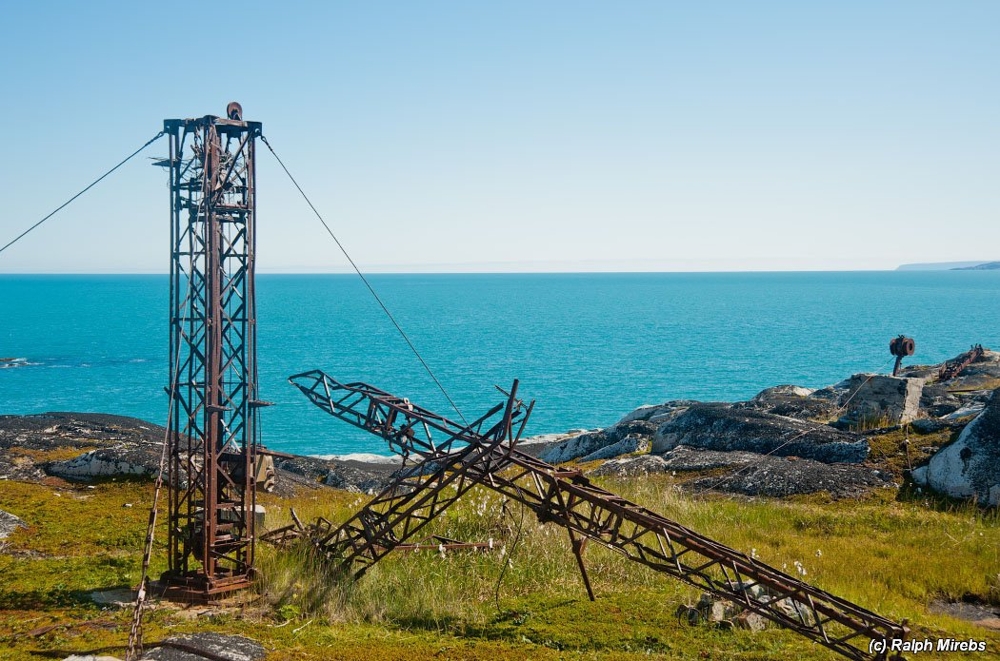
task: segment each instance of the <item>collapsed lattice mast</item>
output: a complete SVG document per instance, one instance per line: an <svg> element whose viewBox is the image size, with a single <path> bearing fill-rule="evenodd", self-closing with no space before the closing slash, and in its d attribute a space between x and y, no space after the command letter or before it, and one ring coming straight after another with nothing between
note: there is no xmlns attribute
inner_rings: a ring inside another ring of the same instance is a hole
<svg viewBox="0 0 1000 661"><path fill-rule="evenodd" d="M470 425L462 425L364 383L342 384L317 370L290 377L290 381L325 412L387 440L392 451L419 462L345 523L336 527L324 518L304 530L293 526L271 533L272 539L305 533L321 555L355 577L404 542L474 486L481 485L531 509L542 522L551 522L566 528L589 594L593 597L581 555L586 541L590 539L646 566L738 604L852 659L885 659L888 653L868 644L873 640L903 639L908 628L808 584L591 483L579 470L563 470L515 449L520 432L513 434L514 421L520 416L521 430L531 409L516 399L517 382L506 400ZM489 423L500 411L504 412L499 422Z"/></svg>

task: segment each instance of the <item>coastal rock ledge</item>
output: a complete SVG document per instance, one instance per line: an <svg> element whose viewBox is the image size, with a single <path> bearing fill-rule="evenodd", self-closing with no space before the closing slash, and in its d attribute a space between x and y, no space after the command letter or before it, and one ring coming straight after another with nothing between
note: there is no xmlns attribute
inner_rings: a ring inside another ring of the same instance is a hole
<svg viewBox="0 0 1000 661"><path fill-rule="evenodd" d="M734 409L731 404L695 404L675 418L666 422L658 428L652 442L651 453L662 454L682 445L705 450L726 451L738 450L783 457L795 456L827 463L860 463L867 457L869 450L867 441L855 434L789 417L759 411Z"/></svg>
<svg viewBox="0 0 1000 661"><path fill-rule="evenodd" d="M1000 354L977 347L940 365L907 365L898 376L863 373L818 390L792 385L769 387L749 400L730 404L677 400L639 407L608 428L564 436L533 452L551 463L574 461L584 463L601 460L600 466L586 467L594 476L637 477L654 473L672 473L681 488L778 497L824 491L836 498L859 497L875 489L902 486L908 474L918 483L950 496L975 500L982 505L1000 505L1000 414L982 413L995 388L1000 387Z"/></svg>
<svg viewBox="0 0 1000 661"><path fill-rule="evenodd" d="M637 408L608 428L525 439L519 449L554 464L574 462L591 475L626 477L670 473L677 489L778 497L826 491L833 498L859 497L875 489L900 487L910 474L916 483L956 498L971 499L988 506L1000 505L1000 397L991 397L1000 384L1000 354L978 347L943 364L906 366L897 377L860 373L818 390L791 385L774 386L746 401L727 403L674 400ZM36 482L59 479L82 481L129 476L155 476L165 429L142 420L102 414L51 413L27 416L0 415L0 479ZM273 453L277 495L290 496L306 490L333 488L368 494L380 492L400 470L400 465L344 458L303 457Z"/></svg>

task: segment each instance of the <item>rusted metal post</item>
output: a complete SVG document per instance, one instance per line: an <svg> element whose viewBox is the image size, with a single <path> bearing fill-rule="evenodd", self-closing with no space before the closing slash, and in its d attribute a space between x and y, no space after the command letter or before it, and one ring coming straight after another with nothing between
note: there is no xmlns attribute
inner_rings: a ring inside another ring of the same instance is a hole
<svg viewBox="0 0 1000 661"><path fill-rule="evenodd" d="M225 116L163 121L170 143L171 245L170 299L170 398L172 407L168 471L169 486L168 569L161 578L172 592L188 599L203 600L250 585L254 565L256 489L255 476L257 411L256 322L254 281L255 211L255 141L261 134L261 123L243 121L241 106L231 102Z"/></svg>
<svg viewBox="0 0 1000 661"><path fill-rule="evenodd" d="M590 601L595 601L595 597L584 562L582 555L586 545L587 537L578 537L572 529L567 528L573 552L577 561L580 572Z"/></svg>

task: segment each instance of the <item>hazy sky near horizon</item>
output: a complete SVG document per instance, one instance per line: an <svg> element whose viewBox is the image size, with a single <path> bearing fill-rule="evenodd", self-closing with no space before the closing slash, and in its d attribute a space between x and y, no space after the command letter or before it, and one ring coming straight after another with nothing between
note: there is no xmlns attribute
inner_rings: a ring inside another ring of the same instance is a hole
<svg viewBox="0 0 1000 661"><path fill-rule="evenodd" d="M8 0L0 6L0 121L4 129L1 185L0 246L31 225L156 133L165 118L223 114L228 100L241 101L245 118L262 121L265 134L362 268L370 271L639 270L785 270L893 268L900 263L1000 259L1000 2L520 2L84 3ZM167 150L164 139L0 256L0 272L165 272L169 266L166 174L149 160ZM258 267L267 271L344 271L346 262L262 144L258 166Z"/></svg>

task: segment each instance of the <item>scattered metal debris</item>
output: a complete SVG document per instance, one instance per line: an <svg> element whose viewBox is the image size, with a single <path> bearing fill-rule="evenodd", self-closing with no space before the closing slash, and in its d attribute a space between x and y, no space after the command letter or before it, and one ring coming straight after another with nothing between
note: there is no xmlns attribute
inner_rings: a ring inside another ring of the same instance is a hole
<svg viewBox="0 0 1000 661"><path fill-rule="evenodd" d="M958 376L964 369L984 356L985 350L981 343L971 346L970 350L945 363L939 372L937 380L942 381L952 379Z"/></svg>

